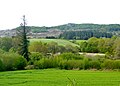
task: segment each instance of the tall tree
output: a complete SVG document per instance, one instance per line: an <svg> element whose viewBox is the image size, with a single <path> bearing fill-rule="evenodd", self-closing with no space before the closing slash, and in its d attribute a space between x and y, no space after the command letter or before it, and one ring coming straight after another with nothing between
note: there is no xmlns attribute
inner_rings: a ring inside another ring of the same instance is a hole
<svg viewBox="0 0 120 86"><path fill-rule="evenodd" d="M19 51L18 51L20 55L24 56L24 59L25 57L28 62L29 60L29 54L28 49L29 41L27 39L27 31L28 33L26 26L26 21L25 16L24 14L22 21L23 19L23 24L22 22L19 29L17 29L17 34L20 42L19 45Z"/></svg>

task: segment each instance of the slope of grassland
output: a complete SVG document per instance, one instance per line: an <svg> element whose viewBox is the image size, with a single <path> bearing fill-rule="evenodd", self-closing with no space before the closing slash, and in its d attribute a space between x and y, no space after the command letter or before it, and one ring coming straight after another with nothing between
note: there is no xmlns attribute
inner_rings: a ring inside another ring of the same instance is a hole
<svg viewBox="0 0 120 86"><path fill-rule="evenodd" d="M80 44L82 42L88 41L86 40L75 40L75 43Z"/></svg>
<svg viewBox="0 0 120 86"><path fill-rule="evenodd" d="M84 70L65 70L49 69L46 69L42 70L28 70L14 71L0 72L0 86L67 86L70 82L71 81L67 79L70 78L72 80L76 79L75 80L75 82L78 84L75 86L120 86L120 72L114 71L100 71Z"/></svg>
<svg viewBox="0 0 120 86"><path fill-rule="evenodd" d="M80 46L76 44L69 41L70 40L57 39L30 39L30 41L31 43L36 41L40 41L45 43L56 42L58 43L58 45L64 46L68 45L77 46L79 47Z"/></svg>

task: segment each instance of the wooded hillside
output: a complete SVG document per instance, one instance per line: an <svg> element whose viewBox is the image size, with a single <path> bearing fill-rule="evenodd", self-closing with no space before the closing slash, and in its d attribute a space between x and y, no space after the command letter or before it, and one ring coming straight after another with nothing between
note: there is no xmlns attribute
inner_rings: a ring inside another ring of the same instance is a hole
<svg viewBox="0 0 120 86"><path fill-rule="evenodd" d="M79 24L70 23L66 24L57 26L50 27L42 26L44 27L31 26L27 26L27 28L29 32L28 36L32 38L47 38L45 37L52 38L50 37L55 38L73 39L87 39L91 37L96 37L100 38L101 37L105 37L109 38L113 36L114 35L115 35L119 36L120 34L120 25L118 24L111 24L107 25L103 24ZM1 30L0 33L0 37L10 37L15 36L15 33L16 29L20 28L19 27L9 30ZM68 33L72 33L73 34L69 36L71 37L66 37L62 35L70 34ZM78 35L72 35L74 34L80 34ZM79 35L82 34L81 36Z"/></svg>

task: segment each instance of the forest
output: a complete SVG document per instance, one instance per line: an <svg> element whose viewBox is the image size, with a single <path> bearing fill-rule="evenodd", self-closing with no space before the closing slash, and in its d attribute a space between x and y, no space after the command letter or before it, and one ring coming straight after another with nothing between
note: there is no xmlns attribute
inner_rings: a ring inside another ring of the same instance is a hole
<svg viewBox="0 0 120 86"><path fill-rule="evenodd" d="M92 37L103 38L110 38L114 35L112 33L104 32L100 32L96 30L97 31L93 30L88 30L86 31L69 31L65 32L62 34L60 34L59 38L68 39L70 40L71 39L83 40L87 40Z"/></svg>
<svg viewBox="0 0 120 86"><path fill-rule="evenodd" d="M45 32L51 29L58 29L62 31L68 31L75 30L73 31L78 30L97 30L101 31L108 32L120 31L120 25L118 24L107 24L109 25L105 24L88 24L90 23L86 24L88 23L83 24L78 24L70 23L66 24L57 26L47 27L45 26L41 27L29 26L27 27L33 31L31 32L37 32L37 33L42 32L46 31Z"/></svg>

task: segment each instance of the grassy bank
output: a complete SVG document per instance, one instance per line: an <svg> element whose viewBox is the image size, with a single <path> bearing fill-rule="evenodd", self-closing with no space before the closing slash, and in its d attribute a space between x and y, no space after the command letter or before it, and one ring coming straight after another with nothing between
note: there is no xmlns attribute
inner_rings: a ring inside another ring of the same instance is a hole
<svg viewBox="0 0 120 86"><path fill-rule="evenodd" d="M80 46L78 45L73 43L67 40L59 39L30 39L30 41L31 43L36 41L40 41L46 43L54 42L58 43L58 45L64 46L69 45L76 46Z"/></svg>
<svg viewBox="0 0 120 86"><path fill-rule="evenodd" d="M44 70L30 70L14 71L0 72L0 86L67 86L70 82L67 78L68 76L71 80L75 79L75 81L77 84L77 86L120 86L120 72L114 71L100 71L84 70L64 70L50 69L46 69Z"/></svg>

